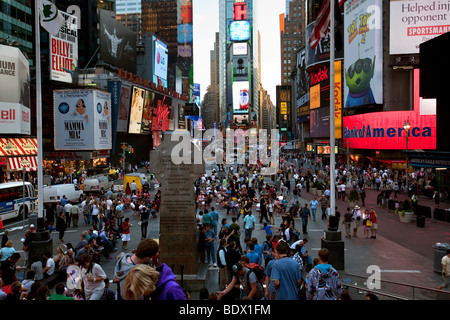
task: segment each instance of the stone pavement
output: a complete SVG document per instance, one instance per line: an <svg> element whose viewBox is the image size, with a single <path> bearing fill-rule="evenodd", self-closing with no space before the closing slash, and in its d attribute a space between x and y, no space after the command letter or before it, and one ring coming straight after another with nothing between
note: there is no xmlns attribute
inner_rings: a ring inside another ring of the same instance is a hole
<svg viewBox="0 0 450 320"><path fill-rule="evenodd" d="M340 224L339 228L342 232L342 239L345 245L345 270L340 270L340 274L352 275L358 277L342 276L343 281L357 282L360 287L373 272L367 269L373 265L378 266L381 271L381 281L387 281L435 289L441 282L440 274L434 272L433 262L434 252L432 246L437 242L443 242L450 243L450 223L438 221L431 219L426 219L425 228L417 227L415 221L408 224L400 222L398 217L393 211L377 207L376 200L379 191L368 189L366 193L366 208L374 208L378 216L378 233L376 239L365 239L361 228L357 238L345 238L345 232ZM307 249L313 258L317 257L318 251L321 247L321 239L326 228L326 221L320 220L321 212L320 206L317 211L317 222L310 221L308 225L308 234L299 237L308 239ZM382 282L382 290L406 296L410 295L412 290L408 288L390 285ZM218 271L209 269L209 275L208 288L210 292L219 290L218 285ZM256 229L253 233L261 244L265 239L265 232L260 230L259 217L257 217ZM306 188L302 188L300 202L302 206L313 198L311 191L307 193ZM348 206L348 202L337 199L336 204L342 216ZM419 204L425 205L430 204L434 207L434 201L420 198ZM301 231L301 221L298 217L295 221L296 229ZM226 217L226 210L218 210L221 218ZM276 227L281 224L281 217L276 217L275 222ZM403 200L407 195L398 195L399 200ZM450 205L441 203L441 208ZM240 218L240 224L242 229L242 219ZM423 299L431 298L425 295ZM418 294L416 288L416 299ZM433 295L431 299L436 299Z"/></svg>

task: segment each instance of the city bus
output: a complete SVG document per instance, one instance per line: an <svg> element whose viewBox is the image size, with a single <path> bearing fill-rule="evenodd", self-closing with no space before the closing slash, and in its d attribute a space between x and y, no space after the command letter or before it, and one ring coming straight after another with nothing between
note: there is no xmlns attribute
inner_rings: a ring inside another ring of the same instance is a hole
<svg viewBox="0 0 450 320"><path fill-rule="evenodd" d="M24 185L23 182L10 182L6 183L0 183L0 218L4 223L4 221L18 217L24 218L24 216L27 217L31 213L35 211L36 194L34 186L30 182L25 182L25 199L23 196L23 189Z"/></svg>

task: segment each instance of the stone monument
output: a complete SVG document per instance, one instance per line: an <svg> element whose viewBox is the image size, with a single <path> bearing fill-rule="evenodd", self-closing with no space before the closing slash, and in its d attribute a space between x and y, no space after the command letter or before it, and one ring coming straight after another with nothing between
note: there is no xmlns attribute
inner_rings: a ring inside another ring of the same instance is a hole
<svg viewBox="0 0 450 320"><path fill-rule="evenodd" d="M183 279L187 281L197 279L198 270L196 240L196 217L194 183L205 170L203 161L199 164L194 164L194 155L196 146L190 142L190 134L186 131L165 132L163 142L154 150L150 152L150 167L160 184L161 194L160 219L160 261L173 268L173 272L178 276L183 273ZM184 148L183 152L177 153L175 147L180 145L181 141L188 141L189 148ZM181 157L182 163L177 164L173 157L177 157L178 163Z"/></svg>

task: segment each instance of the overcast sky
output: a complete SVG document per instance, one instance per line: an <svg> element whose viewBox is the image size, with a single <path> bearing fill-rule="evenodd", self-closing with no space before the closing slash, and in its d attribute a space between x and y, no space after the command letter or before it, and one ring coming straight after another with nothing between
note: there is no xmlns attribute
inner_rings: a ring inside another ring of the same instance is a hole
<svg viewBox="0 0 450 320"><path fill-rule="evenodd" d="M254 4L257 6L256 10L259 27L257 27L261 35L261 67L262 71L261 80L263 87L270 94L272 102L276 104L276 85L281 84L281 76L279 14L285 13L285 0L254 0ZM210 51L214 49L215 33L218 32L219 18L218 6L219 0L193 0L194 42L194 82L200 84L202 101L207 88L210 83Z"/></svg>

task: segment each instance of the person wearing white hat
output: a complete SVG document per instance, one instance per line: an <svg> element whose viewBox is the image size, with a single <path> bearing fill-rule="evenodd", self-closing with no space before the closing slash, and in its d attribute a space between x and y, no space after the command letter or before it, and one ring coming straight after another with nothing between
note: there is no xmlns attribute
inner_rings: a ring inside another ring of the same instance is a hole
<svg viewBox="0 0 450 320"><path fill-rule="evenodd" d="M362 220L361 216L362 216L360 209L360 208L357 204L354 208L353 213L352 219L354 220L352 221L353 227L353 237L357 237L357 233L358 229L361 225Z"/></svg>

